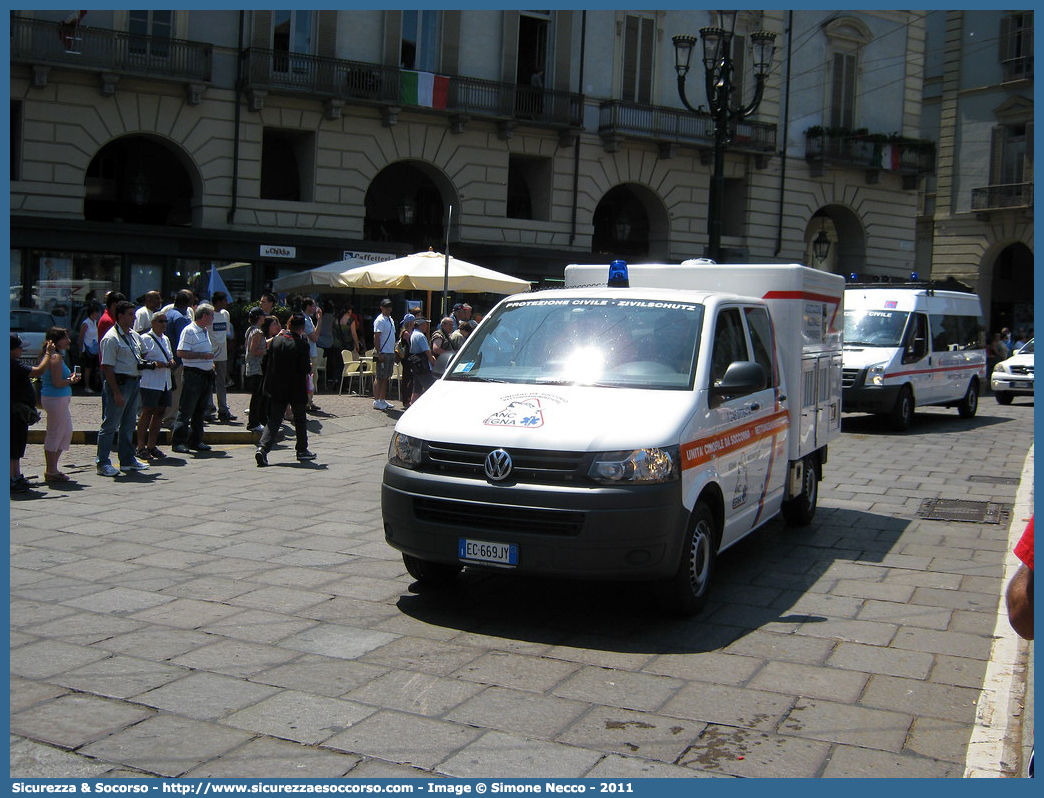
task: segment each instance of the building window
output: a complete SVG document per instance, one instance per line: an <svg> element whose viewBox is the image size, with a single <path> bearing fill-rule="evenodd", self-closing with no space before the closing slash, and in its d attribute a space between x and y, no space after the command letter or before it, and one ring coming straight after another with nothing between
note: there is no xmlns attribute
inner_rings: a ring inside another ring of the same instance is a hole
<svg viewBox="0 0 1044 798"><path fill-rule="evenodd" d="M273 12L273 35L272 48L274 52L273 69L279 72L306 72L307 68L305 62L293 59L292 54L310 55L313 51L312 45L313 27L312 11L299 11L277 10Z"/></svg>
<svg viewBox="0 0 1044 798"><path fill-rule="evenodd" d="M857 60L855 54L845 53L834 53L832 69L830 119L831 127L838 127L851 129L855 127L855 105Z"/></svg>
<svg viewBox="0 0 1044 798"><path fill-rule="evenodd" d="M10 179L14 181L22 179L20 173L22 138L22 101L11 101L10 120Z"/></svg>
<svg viewBox="0 0 1044 798"><path fill-rule="evenodd" d="M539 73L546 73L549 48L549 32L551 24L550 11L521 11L519 19L518 48L516 80L519 85L537 86L532 77ZM549 86L546 74L541 74L540 80L543 85L537 88Z"/></svg>
<svg viewBox="0 0 1044 798"><path fill-rule="evenodd" d="M438 12L433 10L403 10L402 15L402 29L400 53L400 66L406 69L435 72L438 65L438 27L439 19Z"/></svg>
<svg viewBox="0 0 1044 798"><path fill-rule="evenodd" d="M510 218L546 221L550 219L550 196L552 173L551 160L547 158L515 155L511 155L509 162L506 217Z"/></svg>
<svg viewBox="0 0 1044 798"><path fill-rule="evenodd" d="M291 201L311 201L315 156L315 138L314 133L266 128L263 133L260 198L268 200Z"/></svg>
<svg viewBox="0 0 1044 798"><path fill-rule="evenodd" d="M1033 11L1012 13L1012 15L1001 18L1001 32L999 42L1004 81L1033 78Z"/></svg>
<svg viewBox="0 0 1044 798"><path fill-rule="evenodd" d="M827 40L827 81L828 93L825 99L827 111L824 115L829 127L853 129L857 126L858 112L856 100L859 93L860 54L863 47L874 39L869 28L861 19L853 17L839 17L824 25L823 30Z"/></svg>
<svg viewBox="0 0 1044 798"><path fill-rule="evenodd" d="M997 126L993 131L991 146L991 172L990 181L991 185L1012 185L1024 182L1027 147L1027 125L1022 123Z"/></svg>
<svg viewBox="0 0 1044 798"><path fill-rule="evenodd" d="M622 86L621 98L625 101L647 104L652 103L652 90L655 34L655 19L631 15L626 15L624 23L624 44Z"/></svg>
<svg viewBox="0 0 1044 798"><path fill-rule="evenodd" d="M163 59L169 56L169 45L173 30L173 12L168 10L138 11L130 10L128 14L129 49L131 56L148 57Z"/></svg>

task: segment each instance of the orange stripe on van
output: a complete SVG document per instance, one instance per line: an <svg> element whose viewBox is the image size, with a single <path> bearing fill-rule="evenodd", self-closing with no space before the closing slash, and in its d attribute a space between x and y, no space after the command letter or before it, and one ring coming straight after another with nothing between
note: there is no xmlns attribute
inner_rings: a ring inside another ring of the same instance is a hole
<svg viewBox="0 0 1044 798"><path fill-rule="evenodd" d="M681 449L682 470L701 465L717 457L732 453L776 434L789 424L788 413L784 410L766 418L753 421L730 428L719 433L684 444Z"/></svg>

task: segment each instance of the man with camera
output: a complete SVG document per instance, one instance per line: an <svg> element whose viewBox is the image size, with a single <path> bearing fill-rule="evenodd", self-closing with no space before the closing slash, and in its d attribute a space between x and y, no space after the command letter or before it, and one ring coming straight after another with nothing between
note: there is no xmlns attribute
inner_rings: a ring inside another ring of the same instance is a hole
<svg viewBox="0 0 1044 798"><path fill-rule="evenodd" d="M139 398L139 383L140 371L148 367L144 358L144 349L140 336L132 328L135 315L134 305L124 300L117 303L113 308L114 324L100 341L100 353L104 398L102 422L98 437L97 456L97 470L99 475L113 477L120 473L147 469L148 465L135 458L134 436ZM115 438L120 465L118 470L111 465L110 456Z"/></svg>
<svg viewBox="0 0 1044 798"><path fill-rule="evenodd" d="M214 306L208 303L200 303L195 309L194 320L183 329L176 347L176 354L183 362L183 384L179 405L172 432L172 451L179 453L188 453L192 450L208 451L212 448L202 440L206 408L214 385L214 349L208 330L213 320L215 311Z"/></svg>

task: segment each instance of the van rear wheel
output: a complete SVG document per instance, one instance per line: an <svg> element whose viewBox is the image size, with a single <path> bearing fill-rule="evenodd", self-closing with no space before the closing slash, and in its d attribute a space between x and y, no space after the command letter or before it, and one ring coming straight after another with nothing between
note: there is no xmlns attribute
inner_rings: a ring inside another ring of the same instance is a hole
<svg viewBox="0 0 1044 798"><path fill-rule="evenodd" d="M909 386L904 386L901 390L894 406L889 415L889 423L892 429L898 431L905 431L911 426L914 414L914 398Z"/></svg>
<svg viewBox="0 0 1044 798"><path fill-rule="evenodd" d="M704 502L699 501L693 509L678 569L674 575L658 585L658 598L664 611L672 614L689 616L697 614L702 610L706 602L713 573L718 544L717 528L713 514Z"/></svg>
<svg viewBox="0 0 1044 798"><path fill-rule="evenodd" d="M966 394L957 406L960 418L971 418L976 415L978 404L978 382L974 378L969 384Z"/></svg>
<svg viewBox="0 0 1044 798"><path fill-rule="evenodd" d="M805 526L811 522L815 514L818 501L819 465L815 457L809 456L804 459L802 479L802 492L793 498L783 502L781 508L784 519L790 524L796 526Z"/></svg>
<svg viewBox="0 0 1044 798"><path fill-rule="evenodd" d="M434 585L448 585L455 581L462 568L460 564L452 564L438 563L425 560L403 553L402 557L405 566L409 574L420 583Z"/></svg>

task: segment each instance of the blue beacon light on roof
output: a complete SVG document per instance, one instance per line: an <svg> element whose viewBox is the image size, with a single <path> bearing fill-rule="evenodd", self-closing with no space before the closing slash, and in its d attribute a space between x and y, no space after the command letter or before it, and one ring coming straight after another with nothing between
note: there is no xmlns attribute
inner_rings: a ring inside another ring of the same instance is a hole
<svg viewBox="0 0 1044 798"><path fill-rule="evenodd" d="M627 265L626 261L619 259L610 262L607 287L629 288L629 281Z"/></svg>

